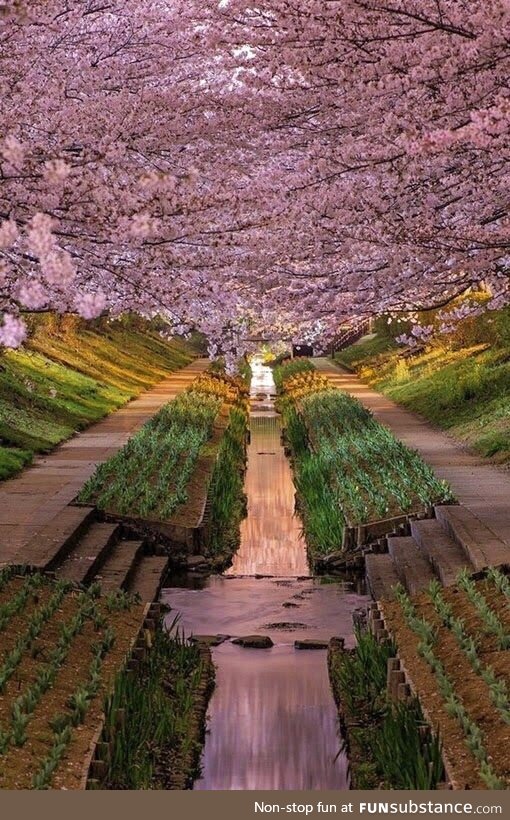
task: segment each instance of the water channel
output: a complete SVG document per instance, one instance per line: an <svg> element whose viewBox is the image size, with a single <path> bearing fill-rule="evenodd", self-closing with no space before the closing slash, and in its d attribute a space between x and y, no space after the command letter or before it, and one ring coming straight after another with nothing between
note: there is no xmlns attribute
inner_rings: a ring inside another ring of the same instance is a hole
<svg viewBox="0 0 510 820"><path fill-rule="evenodd" d="M299 519L294 512L294 489L290 465L281 446L279 417L274 408L275 389L271 369L257 359L252 364L250 439L245 487L248 500L248 514L242 525L240 548L230 569L221 576L211 576L201 583L188 583L163 590L161 599L172 608L171 617L178 611L186 634L269 635L275 644L271 649L245 649L226 640L212 651L216 669L216 686L209 707L207 736L201 763L201 776L193 788L201 790L257 790L348 789L348 763L344 753L336 710L329 684L325 650L294 649L294 640L310 638L325 640L337 635L352 643L352 611L368 601L361 591L345 581L311 577Z"/></svg>

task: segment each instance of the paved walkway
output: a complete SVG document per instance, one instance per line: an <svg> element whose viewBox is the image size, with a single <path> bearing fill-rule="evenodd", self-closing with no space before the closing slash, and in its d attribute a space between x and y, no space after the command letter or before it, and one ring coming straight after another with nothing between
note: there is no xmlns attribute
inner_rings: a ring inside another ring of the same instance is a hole
<svg viewBox="0 0 510 820"><path fill-rule="evenodd" d="M404 409L365 384L355 375L342 369L326 358L314 359L315 366L330 379L335 386L353 395L372 411L376 419L391 429L393 433L409 446L417 450L440 478L447 479L458 500L469 509L489 528L510 546L510 475L498 468L489 464L481 457L474 454L442 432L435 429L424 419Z"/></svg>
<svg viewBox="0 0 510 820"><path fill-rule="evenodd" d="M14 478L0 484L0 563L11 561L25 544L46 524L74 499L85 482L95 470L96 465L105 461L123 446L132 434L140 428L160 407L180 393L209 363L203 359L198 359L176 372L122 408L96 423L59 446L49 455L38 457L33 465Z"/></svg>

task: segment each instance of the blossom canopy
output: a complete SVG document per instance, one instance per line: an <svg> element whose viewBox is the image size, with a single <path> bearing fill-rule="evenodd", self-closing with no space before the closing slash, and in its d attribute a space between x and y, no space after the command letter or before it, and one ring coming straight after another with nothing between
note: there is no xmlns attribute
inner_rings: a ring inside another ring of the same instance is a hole
<svg viewBox="0 0 510 820"><path fill-rule="evenodd" d="M308 2L225 0L33 0L0 4L0 345L17 346L25 339L24 311L75 311L86 318L134 311L146 316L163 315L176 333L198 328L208 336L213 352L240 353L247 335L265 331L324 344L346 319L439 306L483 280L490 285L493 308L509 301L508 168L510 105L507 68L510 55L510 0L314 0Z"/></svg>

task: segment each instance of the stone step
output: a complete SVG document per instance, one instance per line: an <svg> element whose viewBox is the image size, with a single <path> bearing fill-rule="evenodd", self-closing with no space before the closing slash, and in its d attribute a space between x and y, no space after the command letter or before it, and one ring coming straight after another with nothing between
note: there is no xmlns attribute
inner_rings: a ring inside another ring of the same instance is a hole
<svg viewBox="0 0 510 820"><path fill-rule="evenodd" d="M388 549L393 561L397 573L402 583L411 595L417 594L428 586L435 576L431 565L412 537L387 537Z"/></svg>
<svg viewBox="0 0 510 820"><path fill-rule="evenodd" d="M479 572L491 567L510 568L510 548L467 508L461 505L442 505L435 508L436 517L446 533L460 545L475 571Z"/></svg>
<svg viewBox="0 0 510 820"><path fill-rule="evenodd" d="M473 568L459 544L445 533L439 521L435 519L425 519L421 520L411 521L411 532L414 539L431 564L436 574L444 586L449 586L456 583L458 574L465 567L471 572Z"/></svg>
<svg viewBox="0 0 510 820"><path fill-rule="evenodd" d="M108 592L118 588L127 589L134 574L139 558L144 546L144 540L125 540L119 542L114 545L99 572L94 576L94 580L100 583L103 592Z"/></svg>
<svg viewBox="0 0 510 820"><path fill-rule="evenodd" d="M142 555L135 568L129 583L128 591L134 594L138 594L144 603L150 603L158 599L161 588L165 578L169 563L169 558L166 556L150 556Z"/></svg>
<svg viewBox="0 0 510 820"><path fill-rule="evenodd" d="M64 578L77 584L83 584L89 581L98 570L110 550L117 541L121 531L118 524L93 522L89 529L79 541L56 571L57 577Z"/></svg>
<svg viewBox="0 0 510 820"><path fill-rule="evenodd" d="M395 598L393 588L400 582L392 558L389 554L368 554L365 559L366 575L369 588L373 597L376 601L383 600L392 600Z"/></svg>
<svg viewBox="0 0 510 820"><path fill-rule="evenodd" d="M95 507L68 506L63 509L35 535L23 548L23 563L43 571L52 570L71 550L82 537L92 523L95 513Z"/></svg>

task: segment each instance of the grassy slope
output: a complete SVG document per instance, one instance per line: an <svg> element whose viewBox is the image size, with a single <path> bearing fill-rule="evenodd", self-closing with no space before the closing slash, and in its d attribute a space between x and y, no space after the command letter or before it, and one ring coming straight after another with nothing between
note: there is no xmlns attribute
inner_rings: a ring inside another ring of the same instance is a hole
<svg viewBox="0 0 510 820"><path fill-rule="evenodd" d="M168 342L141 326L137 329L116 322L101 330L72 321L59 321L51 318L39 322L27 346L20 351L8 351L0 356L0 480L9 477L31 461L34 453L46 452L58 443L119 407L192 359L193 349L179 340Z"/></svg>
<svg viewBox="0 0 510 820"><path fill-rule="evenodd" d="M476 339L469 335L457 338L452 346L436 343L423 352L409 356L387 338L376 337L337 353L337 360L355 370L373 387L411 410L420 414L439 427L447 430L481 454L501 463L510 463L510 340L506 331L510 324L510 311L502 311L494 319L489 313L478 320ZM494 324L499 331L494 335Z"/></svg>

